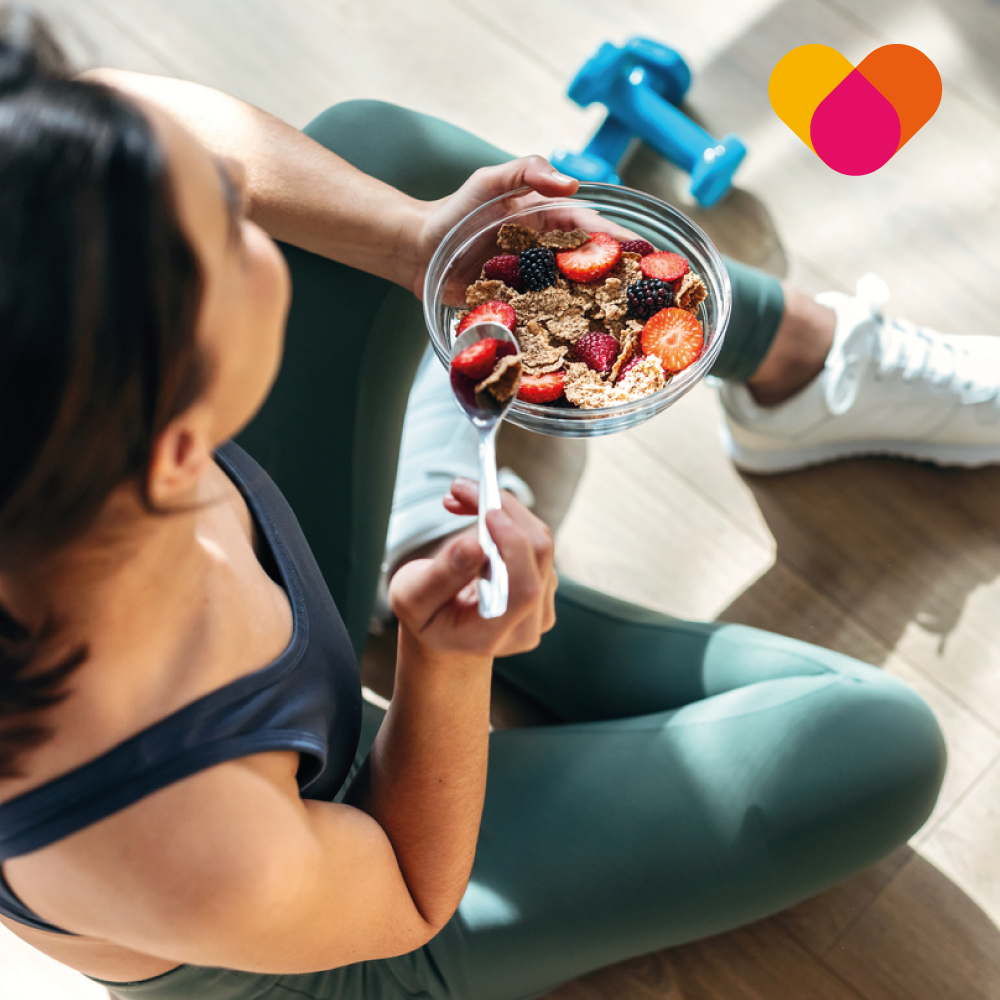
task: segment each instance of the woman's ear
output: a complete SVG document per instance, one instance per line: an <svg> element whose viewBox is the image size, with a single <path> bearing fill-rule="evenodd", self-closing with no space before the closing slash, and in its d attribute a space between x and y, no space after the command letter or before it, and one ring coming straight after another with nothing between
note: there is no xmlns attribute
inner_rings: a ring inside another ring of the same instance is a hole
<svg viewBox="0 0 1000 1000"><path fill-rule="evenodd" d="M155 507L167 507L178 501L189 499L213 457L214 449L210 432L208 414L196 406L191 408L171 421L154 443L148 471L148 495Z"/></svg>

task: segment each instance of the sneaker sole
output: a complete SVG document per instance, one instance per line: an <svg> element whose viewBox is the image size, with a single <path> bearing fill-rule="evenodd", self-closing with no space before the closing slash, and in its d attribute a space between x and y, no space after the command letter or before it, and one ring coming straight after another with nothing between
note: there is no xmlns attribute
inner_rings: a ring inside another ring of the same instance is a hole
<svg viewBox="0 0 1000 1000"><path fill-rule="evenodd" d="M835 442L803 448L765 449L748 448L736 442L728 428L724 424L720 428L720 437L723 448L740 471L758 474L777 474L853 457L891 457L928 462L942 466L979 467L1000 462L1000 446L961 447L953 445L899 440L875 440Z"/></svg>

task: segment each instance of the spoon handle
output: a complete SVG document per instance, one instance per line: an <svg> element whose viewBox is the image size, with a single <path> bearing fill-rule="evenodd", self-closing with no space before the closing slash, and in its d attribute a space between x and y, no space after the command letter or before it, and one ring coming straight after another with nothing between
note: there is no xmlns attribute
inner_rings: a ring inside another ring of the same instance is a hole
<svg viewBox="0 0 1000 1000"><path fill-rule="evenodd" d="M504 614L507 608L508 590L508 575L506 566L487 528L485 517L489 510L500 509L501 503L497 475L495 447L496 425L489 430L479 432L479 477L478 540L488 560L488 564L478 582L479 611L482 618L495 618Z"/></svg>

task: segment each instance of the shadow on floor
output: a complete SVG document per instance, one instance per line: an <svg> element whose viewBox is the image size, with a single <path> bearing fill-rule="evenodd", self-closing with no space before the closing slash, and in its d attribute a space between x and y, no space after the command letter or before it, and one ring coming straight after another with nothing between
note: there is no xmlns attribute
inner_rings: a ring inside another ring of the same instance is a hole
<svg viewBox="0 0 1000 1000"><path fill-rule="evenodd" d="M547 1000L756 1000L995 1000L1000 979L1000 931L974 902L920 855L905 847L878 866L789 911L723 935L661 951L598 971L549 993Z"/></svg>
<svg viewBox="0 0 1000 1000"><path fill-rule="evenodd" d="M938 638L938 654L943 652L964 611L970 594L1000 578L1000 469L944 469L917 463L883 459L863 459L835 463L786 475L744 477L777 546L777 564L730 605L719 617L787 634L856 655L871 662L882 662L875 643L863 649L843 648L843 616L862 622L885 651L895 649L911 622ZM827 597L838 614L805 601L799 606L787 596L787 569Z"/></svg>

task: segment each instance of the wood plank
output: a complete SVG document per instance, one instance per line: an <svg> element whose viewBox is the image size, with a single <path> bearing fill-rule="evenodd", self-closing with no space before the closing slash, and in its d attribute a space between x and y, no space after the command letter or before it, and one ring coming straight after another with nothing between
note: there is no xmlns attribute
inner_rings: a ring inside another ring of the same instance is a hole
<svg viewBox="0 0 1000 1000"><path fill-rule="evenodd" d="M702 504L717 509L759 542L770 549L775 547L774 538L763 517L750 484L737 471L718 443L722 417L717 392L702 382L667 410L628 432L640 450L628 478L635 478L640 488L648 491L650 504L658 502L647 481L647 467L663 467L700 494Z"/></svg>
<svg viewBox="0 0 1000 1000"><path fill-rule="evenodd" d="M784 932L773 919L758 922L727 934L665 950L596 972L564 986L549 994L545 1000L597 1000L614 997L635 1000L808 1000L863 1000L860 994Z"/></svg>
<svg viewBox="0 0 1000 1000"><path fill-rule="evenodd" d="M587 462L579 490L557 536L556 557L560 571L592 587L684 617L712 618L774 562L771 547L748 533L718 509L704 503L702 496L660 463L651 462L629 431L588 442Z"/></svg>
<svg viewBox="0 0 1000 1000"><path fill-rule="evenodd" d="M1000 997L1000 931L991 919L958 887L928 861L915 854L876 901L827 954L826 963L869 1000L994 1000Z"/></svg>
<svg viewBox="0 0 1000 1000"><path fill-rule="evenodd" d="M79 71L112 64L119 68L155 74L169 74L172 70L169 57L154 52L130 32L122 29L116 20L111 20L85 0L38 0L30 5L41 12L56 33L75 69Z"/></svg>
<svg viewBox="0 0 1000 1000"><path fill-rule="evenodd" d="M334 102L363 97L390 101L447 119L516 154L543 152L566 137L568 103L561 81L468 12L444 0L433 0L417 5L400 0L377 0L363 7L343 0L319 3L277 5L264 0L178 0L166 7L155 0L129 0L127 15L117 14L120 0L91 0L109 17L125 18L159 52L168 53L185 77L228 91L300 127ZM473 60L456 55L473 52ZM590 114L595 127L600 115Z"/></svg>
<svg viewBox="0 0 1000 1000"><path fill-rule="evenodd" d="M861 661L878 665L910 686L928 703L942 729L948 750L948 763L943 786L932 815L910 842L921 846L955 806L980 779L1000 753L1000 735L974 715L938 682L917 669L901 655L891 653L849 612L833 603L790 570L780 561L719 615L719 619L744 624L787 635L853 656ZM1000 833L984 832L984 843L1000 849Z"/></svg>
<svg viewBox="0 0 1000 1000"><path fill-rule="evenodd" d="M995 56L1000 47L1000 18L993 0L950 0L946 5L927 0L835 0L836 6L847 12L877 35L882 43L900 43L912 45L931 55L943 78L947 79L969 99L992 111L1000 121L1000 77Z"/></svg>
<svg viewBox="0 0 1000 1000"><path fill-rule="evenodd" d="M900 870L914 855L911 847L902 847L878 864L869 868L841 884L774 917L775 922L817 957L824 956L850 925L864 913Z"/></svg>
<svg viewBox="0 0 1000 1000"><path fill-rule="evenodd" d="M940 109L930 123L885 167L865 177L846 177L826 168L774 115L767 96L767 80L774 65L793 46L822 39L856 62L882 41L832 5L806 0L775 6L698 78L690 99L713 132L734 125L749 144L750 153L738 176L740 185L764 199L793 255L807 259L850 287L866 269L882 272L895 294L889 309L938 328L981 332L991 328L996 305L993 265L983 258L992 251L997 191L981 147L1000 143L996 121L947 85ZM955 266L946 302L927 291L927 260Z"/></svg>
<svg viewBox="0 0 1000 1000"><path fill-rule="evenodd" d="M685 201L687 177L641 147L628 165L630 182L686 206L726 251L798 280L814 291L836 285L848 289L869 266L885 274L895 291L891 308L945 330L995 329L1000 242L992 150L997 147L996 9L991 0L959 0L945 7L922 0L797 0L796 4L721 0L671 9L668 23L660 0L623 2L610 21L604 0L512 1L501 10L484 0L349 4L344 0L275 5L260 1L46 0L45 7L73 12L99 44L98 62L192 77L245 97L300 125L332 101L367 95L439 114L515 153L584 146L603 114L579 109L564 96L569 80L597 44L635 33L661 38L681 50L697 73L688 104L712 133L739 132L751 147L734 196L707 213ZM563 520L559 557L582 562L592 582L666 609L745 622L807 638L881 664L918 687L943 722L952 754L938 825L922 847L954 882L922 872L916 855L892 878L892 867L904 853L786 914L741 932L627 963L556 991L561 1000L621 997L742 998L859 997L840 976L873 1000L997 996L996 933L961 890L989 911L998 841L993 776L976 785L995 748L998 703L995 509L1000 473L900 472L903 463L847 463L783 491L736 474L717 447L715 398L705 389L633 435L617 465L603 455L612 443L553 452L543 440L523 461L531 476L551 462L552 480L536 479L545 516ZM766 76L784 51L819 34L854 59L884 40L908 40L932 54L950 81L939 115L881 175L848 179L828 171L776 120L766 99ZM45 961L5 948L0 937L0 995L82 1000L88 981L74 978L69 994L47 996ZM658 533L648 554L636 522L651 511L665 518L695 517L691 537L673 547ZM946 295L928 290L927 262L947 262L953 273ZM833 972L814 958L841 934ZM480 70L467 85L468 64L454 54L475 50ZM571 503L568 486L581 471L580 491ZM593 537L614 526L603 552ZM621 536L625 548L602 570Z"/></svg>
<svg viewBox="0 0 1000 1000"><path fill-rule="evenodd" d="M884 669L910 686L928 703L941 727L947 747L948 759L943 786L933 812L921 829L910 839L910 844L926 854L926 845L938 829L949 820L953 812L970 792L978 785L1000 755L1000 736L971 713L936 681L911 665L901 655L893 655L884 663ZM983 828L983 844L1000 852L1000 831Z"/></svg>
<svg viewBox="0 0 1000 1000"><path fill-rule="evenodd" d="M754 198L764 203L792 258L804 258L850 288L867 268L880 270L894 289L893 310L942 329L989 330L997 302L989 293L994 266L983 260L996 229L996 218L990 215L997 199L990 157L981 151L1000 142L996 120L949 84L937 115L886 167L866 177L846 177L828 169L776 117L768 100L767 81L774 66L791 47L821 39L857 62L885 40L883 33L859 23L858 18L823 0L799 0L794 4L700 4L687 9L692 16L673 10L668 34L658 4L622 4L619 31L657 38L677 48L697 70L686 106L714 136L736 131L751 150L737 177L736 199ZM524 0L514 6L514 23L533 26L526 34L534 38L561 37L559 46L531 50L563 75L565 85L599 42L625 40L611 32L597 3L580 4L569 16L560 4L533 5ZM955 265L946 299L927 294L926 260L946 258ZM676 181L669 200L692 211L684 174L670 167ZM472 0L480 14L497 26L513 13L507 5L501 18L486 0ZM932 58L948 64L929 31L924 48ZM581 139L569 148L583 148L590 135L581 128ZM642 170L629 181L643 187Z"/></svg>
<svg viewBox="0 0 1000 1000"><path fill-rule="evenodd" d="M634 35L651 38L678 51L696 75L728 49L774 6L771 0L704 0L696 5L671 5L668 14L661 0L630 0L616 5L613 18L609 18L607 4L601 0L578 0L572 3L563 2L535 3L530 0L512 0L500 7L487 0L460 0L462 6L475 12L498 34L510 37L537 61L546 65L568 85L589 56L604 42L621 44ZM556 37L560 44L554 45L548 42Z"/></svg>
<svg viewBox="0 0 1000 1000"><path fill-rule="evenodd" d="M921 853L968 894L996 924L1000 925L1000 762L991 768L984 778L952 812L921 847Z"/></svg>
<svg viewBox="0 0 1000 1000"><path fill-rule="evenodd" d="M1000 611L1000 545L995 534L965 512L947 488L948 471L907 463L883 460L856 460L779 477L746 477L776 545L780 558L818 590L851 613L889 649L895 649L950 691L969 711L997 728L1000 724L1000 677L994 667L999 654L994 624Z"/></svg>

